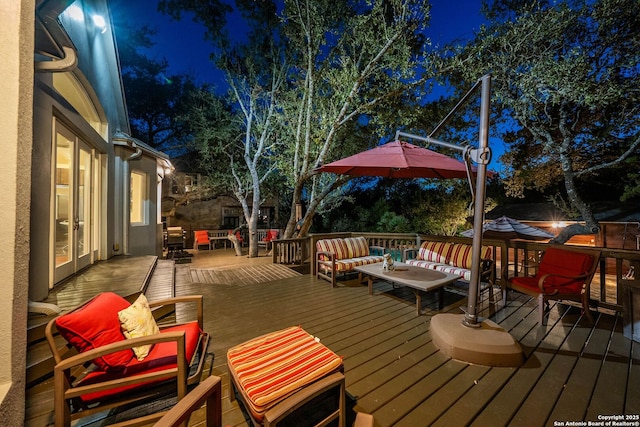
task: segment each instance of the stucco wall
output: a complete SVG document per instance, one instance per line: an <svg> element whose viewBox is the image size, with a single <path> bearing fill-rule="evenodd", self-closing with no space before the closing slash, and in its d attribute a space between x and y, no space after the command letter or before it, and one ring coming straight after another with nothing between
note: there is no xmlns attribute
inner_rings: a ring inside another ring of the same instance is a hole
<svg viewBox="0 0 640 427"><path fill-rule="evenodd" d="M3 155L3 164L0 170L0 206L0 245L4 253L0 260L0 270L4 272L1 284L0 313L0 363L0 417L2 425L13 426L23 425L24 411L27 306L29 243L30 173L32 125L33 55L34 48L33 27L34 1L24 0L20 2L0 2L0 49L3 59L0 63L0 91L3 97L0 118L0 149Z"/></svg>

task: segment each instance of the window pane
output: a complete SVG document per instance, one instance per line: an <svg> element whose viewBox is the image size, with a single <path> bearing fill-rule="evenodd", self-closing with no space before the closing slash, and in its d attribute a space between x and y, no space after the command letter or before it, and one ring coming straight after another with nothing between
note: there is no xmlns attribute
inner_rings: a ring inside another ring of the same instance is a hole
<svg viewBox="0 0 640 427"><path fill-rule="evenodd" d="M146 174L135 171L131 173L131 189L130 220L131 224L147 224L146 211Z"/></svg>

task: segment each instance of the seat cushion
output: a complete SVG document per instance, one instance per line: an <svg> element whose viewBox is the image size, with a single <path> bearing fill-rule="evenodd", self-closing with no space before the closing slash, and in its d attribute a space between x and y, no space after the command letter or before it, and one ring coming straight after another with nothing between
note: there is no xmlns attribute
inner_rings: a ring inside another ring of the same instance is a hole
<svg viewBox="0 0 640 427"><path fill-rule="evenodd" d="M105 292L98 295L79 308L56 319L56 326L61 336L74 346L78 352L83 352L126 339L121 330L118 312L129 307L130 303L119 295L111 292ZM123 370L134 354L131 350L125 350L106 355L94 360L95 364L102 370L119 372Z"/></svg>
<svg viewBox="0 0 640 427"><path fill-rule="evenodd" d="M438 242L426 241L421 244L417 257L418 260L421 260L439 263L447 263L449 258L449 253L451 249L452 244L448 242Z"/></svg>
<svg viewBox="0 0 640 427"><path fill-rule="evenodd" d="M261 336L229 349L227 353L227 364L236 384L254 418L258 421L262 420L264 412L299 389L342 368L342 358L320 343L300 327L291 327Z"/></svg>
<svg viewBox="0 0 640 427"><path fill-rule="evenodd" d="M364 257L369 256L369 247L366 238L362 236L358 236L360 237L346 238L345 237L344 241L347 247L348 253L348 258L353 258Z"/></svg>
<svg viewBox="0 0 640 427"><path fill-rule="evenodd" d="M333 239L321 239L316 242L316 247L317 251L329 252L334 253L337 260L342 259L349 258L348 253L348 249L345 242L343 238L337 238Z"/></svg>
<svg viewBox="0 0 640 427"><path fill-rule="evenodd" d="M466 269L470 269L472 265L472 245L467 244L455 243L451 249L450 257L448 263L453 266L462 268ZM487 246L483 246L482 245L480 259L489 259L491 256L492 248Z"/></svg>
<svg viewBox="0 0 640 427"><path fill-rule="evenodd" d="M164 342L153 345L147 357L140 361L133 357L123 371L117 372L107 372L95 371L90 373L81 380L80 385L87 385L105 381L119 379L138 374L159 371L177 366L176 356L177 350L175 342ZM161 333L181 331L185 331L185 354L189 364L193 359L199 345L202 332L197 322L195 321L184 324L162 329ZM156 380L145 383L129 385L83 395L81 399L87 404L103 400L133 390L153 385L166 380Z"/></svg>

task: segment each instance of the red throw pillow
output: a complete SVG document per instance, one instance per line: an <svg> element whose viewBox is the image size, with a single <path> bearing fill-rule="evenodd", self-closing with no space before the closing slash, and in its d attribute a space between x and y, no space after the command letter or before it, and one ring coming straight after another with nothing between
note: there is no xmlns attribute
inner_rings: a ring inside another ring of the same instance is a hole
<svg viewBox="0 0 640 427"><path fill-rule="evenodd" d="M64 338L80 352L83 352L125 339L120 327L118 312L130 306L128 301L112 292L106 292L100 294L78 309L70 313L60 316L56 321L56 325L59 332ZM133 350L125 350L102 356L93 361L102 370L111 372L123 370L125 366L133 357Z"/></svg>

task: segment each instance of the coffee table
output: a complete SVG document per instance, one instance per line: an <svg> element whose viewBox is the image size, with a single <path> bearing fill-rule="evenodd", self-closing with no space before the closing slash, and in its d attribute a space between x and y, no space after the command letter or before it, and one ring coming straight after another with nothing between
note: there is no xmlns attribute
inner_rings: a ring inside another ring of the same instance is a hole
<svg viewBox="0 0 640 427"><path fill-rule="evenodd" d="M369 295L373 295L373 282L375 278L384 280L399 285L408 287L412 289L416 298L416 306L417 314L421 315L421 292L425 292L439 290L439 307L441 310L444 306L444 287L461 278L462 276L405 264L400 262L394 262L395 271L383 271L381 263L358 266L353 269L367 276Z"/></svg>

